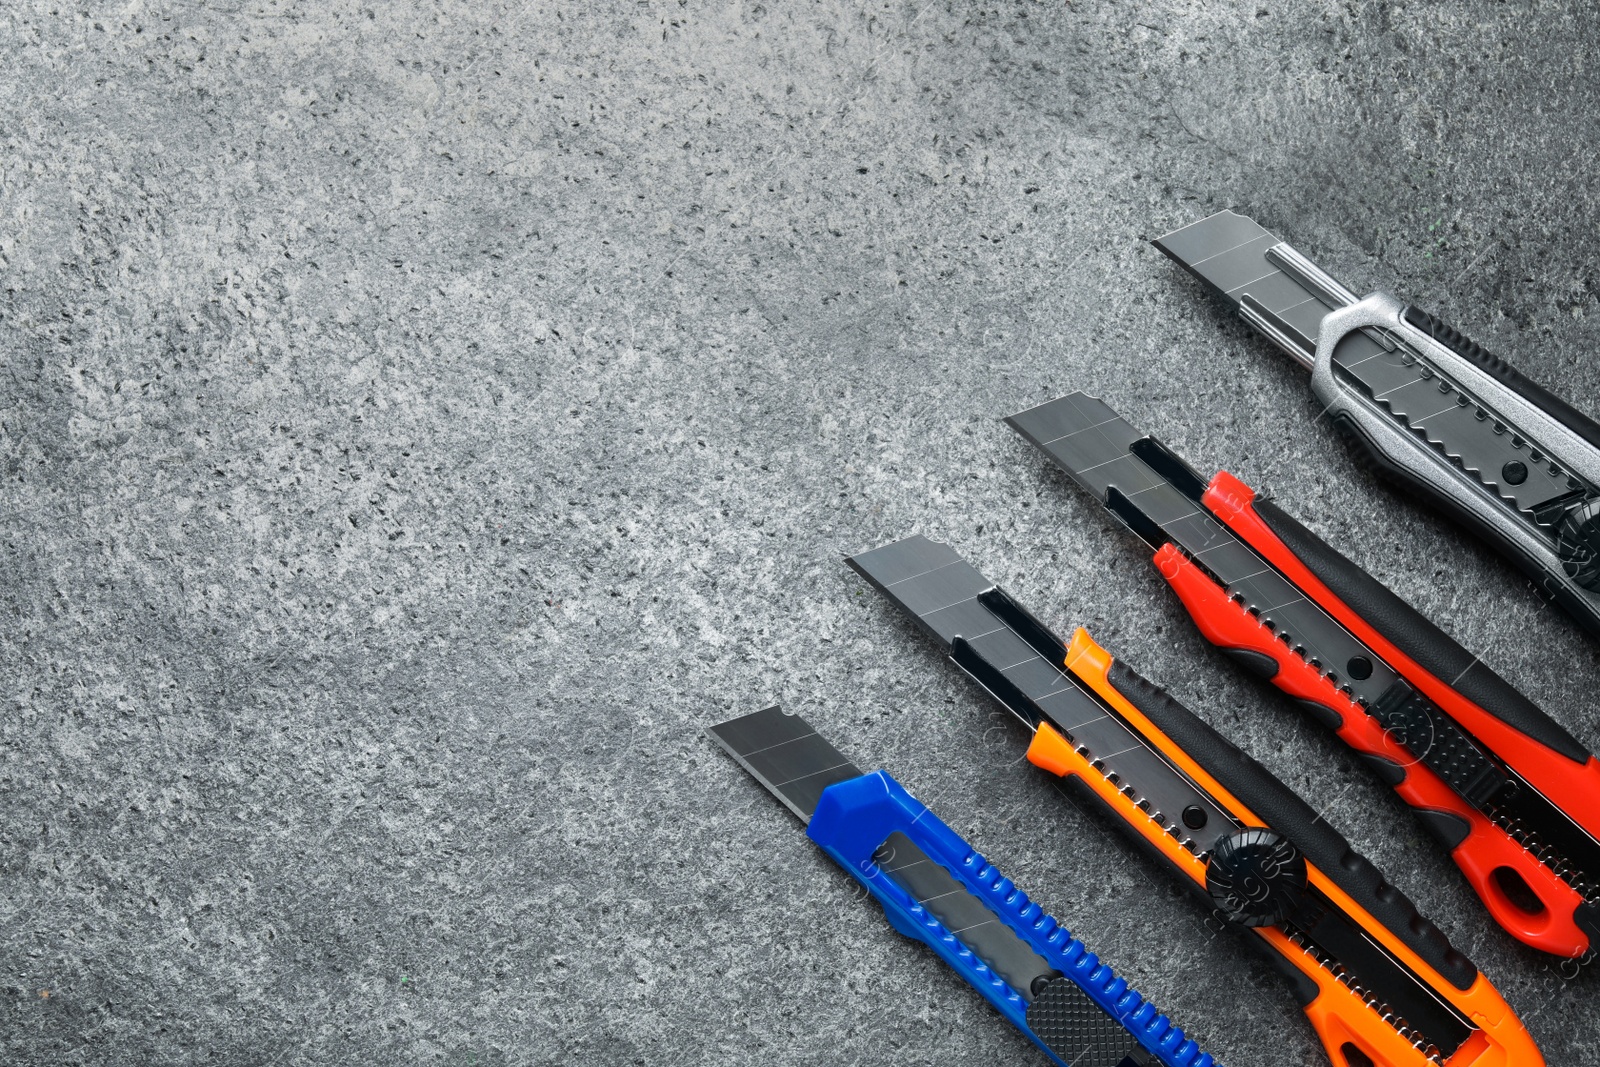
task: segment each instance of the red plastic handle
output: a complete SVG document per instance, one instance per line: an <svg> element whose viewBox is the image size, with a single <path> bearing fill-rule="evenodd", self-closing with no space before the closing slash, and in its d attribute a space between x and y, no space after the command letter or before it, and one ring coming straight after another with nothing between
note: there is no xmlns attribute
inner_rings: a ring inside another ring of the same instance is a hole
<svg viewBox="0 0 1600 1067"><path fill-rule="evenodd" d="M1600 839L1600 761L1592 756L1582 762L1566 757L1501 720L1416 662L1342 600L1275 534L1254 508L1255 491L1225 470L1216 474L1203 498L1205 505L1240 538L1277 568L1288 580L1483 745L1559 806L1592 836Z"/></svg>
<svg viewBox="0 0 1600 1067"><path fill-rule="evenodd" d="M1172 544L1165 544L1152 559L1162 576L1173 588L1207 640L1224 650L1243 650L1269 657L1277 666L1271 682L1286 694L1325 709L1337 735L1355 750L1380 760L1396 792L1408 805L1421 811L1447 813L1468 825L1468 832L1450 854L1499 924L1524 943L1552 954L1573 957L1588 951L1590 940L1572 916L1585 899L1505 832L1472 807L1388 734L1381 724L1298 655ZM1536 907L1525 895L1529 893L1539 901Z"/></svg>

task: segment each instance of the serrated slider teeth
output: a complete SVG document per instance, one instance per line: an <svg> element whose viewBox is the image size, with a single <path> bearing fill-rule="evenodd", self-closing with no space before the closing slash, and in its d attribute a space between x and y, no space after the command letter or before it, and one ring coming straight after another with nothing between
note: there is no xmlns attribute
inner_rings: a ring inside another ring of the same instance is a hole
<svg viewBox="0 0 1600 1067"><path fill-rule="evenodd" d="M1444 1064L1444 1052L1408 1023L1405 1018L1368 989L1341 963L1327 954L1301 931L1289 926L1284 931L1290 941L1302 950L1313 962L1356 996L1371 1010L1433 1063Z"/></svg>
<svg viewBox="0 0 1600 1067"><path fill-rule="evenodd" d="M1528 826L1520 819L1505 813L1502 809L1490 805L1485 808L1486 817L1540 863L1551 871L1590 904L1600 904L1600 885L1594 881L1573 861L1554 845L1543 841L1538 832Z"/></svg>
<svg viewBox="0 0 1600 1067"><path fill-rule="evenodd" d="M1312 652L1298 635L1284 626L1280 620L1269 614L1272 610L1253 604L1246 595L1219 580L1230 599L1251 615L1290 652L1317 671L1320 677L1331 684L1339 692L1352 697L1358 704L1365 706L1365 700L1354 695L1351 685L1340 677L1336 669L1324 663L1320 657Z"/></svg>
<svg viewBox="0 0 1600 1067"><path fill-rule="evenodd" d="M1146 797L1131 783L1125 782L1118 772L1107 770L1104 761L1095 757L1086 745L1078 744L1072 750L1082 758L1126 799L1130 802L1131 806L1142 814L1168 835L1177 840L1182 847L1203 861L1208 854L1193 837L1184 832L1180 823L1169 823L1166 815ZM1068 743L1073 743L1069 736Z"/></svg>

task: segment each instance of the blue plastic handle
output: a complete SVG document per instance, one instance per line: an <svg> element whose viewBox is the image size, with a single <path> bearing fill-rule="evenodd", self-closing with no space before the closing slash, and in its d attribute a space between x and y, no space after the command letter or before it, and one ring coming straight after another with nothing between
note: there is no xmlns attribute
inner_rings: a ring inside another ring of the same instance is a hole
<svg viewBox="0 0 1600 1067"><path fill-rule="evenodd" d="M873 855L892 832L901 832L988 907L998 919L1126 1029L1139 1045L1168 1067L1214 1067L1214 1059L1104 964L1053 917L1048 915L888 774L880 770L826 788L807 828L807 835L878 900L896 931L928 945L1057 1064L1067 1067L1030 1029L1026 1020L1027 1002L874 862Z"/></svg>

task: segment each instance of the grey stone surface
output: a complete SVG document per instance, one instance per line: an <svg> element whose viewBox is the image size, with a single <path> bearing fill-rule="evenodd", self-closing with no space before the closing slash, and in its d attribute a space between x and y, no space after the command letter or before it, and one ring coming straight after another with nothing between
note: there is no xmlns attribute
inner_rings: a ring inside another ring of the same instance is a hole
<svg viewBox="0 0 1600 1067"><path fill-rule="evenodd" d="M1373 483L1338 444L1294 367L1219 313L1146 239L1226 205L1249 211L1353 285L1409 295L1594 411L1596 24L1582 3L833 3L42 3L0 8L0 542L0 865L0 1061L18 1064L954 1064L1043 1060L929 954L900 939L699 729L774 699L808 715L864 766L887 766L1233 1067L1323 1062L1287 991L1136 856L1018 761L1023 738L991 732L993 709L839 559L914 530L950 541L1059 628L1080 623L1312 798L1496 980L1556 1064L1600 1064L1594 974L1568 974L1499 933L1407 812L1345 753L1204 646L1133 542L995 419L1076 386L1099 393L1206 469L1224 466L1256 484L1442 624L1595 747L1598 652L1485 549Z"/></svg>

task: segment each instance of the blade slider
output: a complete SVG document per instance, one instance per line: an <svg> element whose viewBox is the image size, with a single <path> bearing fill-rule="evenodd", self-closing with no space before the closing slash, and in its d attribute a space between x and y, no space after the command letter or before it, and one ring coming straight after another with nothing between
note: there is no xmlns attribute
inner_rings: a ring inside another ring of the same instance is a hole
<svg viewBox="0 0 1600 1067"><path fill-rule="evenodd" d="M1286 629L1264 609L1252 603L1245 595L1232 587L1198 558L1176 542L1172 542L1175 548L1219 586L1233 602L1253 617L1288 650L1317 670L1320 676L1363 708L1367 708L1367 700L1354 695L1352 687L1341 680L1337 672L1312 656L1294 633ZM1152 523L1116 487L1108 489L1107 507L1118 513L1131 528L1155 548L1167 543L1159 528ZM1158 540L1153 541L1120 511L1119 507L1128 510L1153 531Z"/></svg>
<svg viewBox="0 0 1600 1067"><path fill-rule="evenodd" d="M1333 685L1340 692L1349 697L1365 710L1368 706L1368 700L1355 695L1351 686L1341 680L1337 672L1309 654L1306 648L1293 633L1281 627L1280 623L1267 613L1272 609L1264 609L1251 603L1244 594L1230 588L1213 573L1206 572L1224 588L1230 599L1255 618L1291 652L1318 671L1319 675ZM1192 562L1204 569L1204 564L1190 556Z"/></svg>

